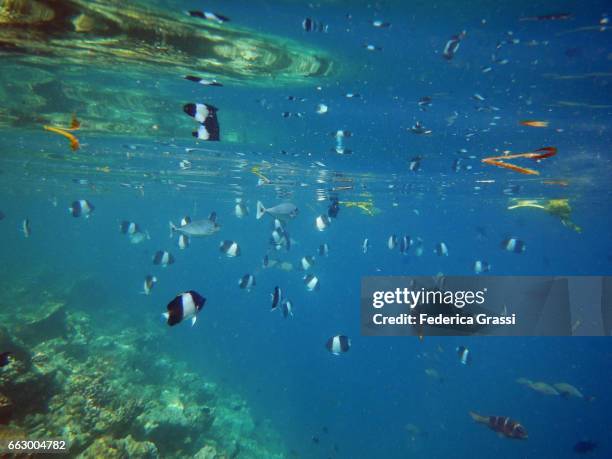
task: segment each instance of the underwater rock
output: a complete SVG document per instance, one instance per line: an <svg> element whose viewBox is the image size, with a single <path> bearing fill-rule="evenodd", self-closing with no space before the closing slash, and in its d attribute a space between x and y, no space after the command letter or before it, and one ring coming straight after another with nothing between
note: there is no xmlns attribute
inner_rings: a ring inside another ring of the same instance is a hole
<svg viewBox="0 0 612 459"><path fill-rule="evenodd" d="M100 458L111 459L135 458L140 459L156 459L160 457L157 448L153 443L146 441L139 442L135 440L130 435L121 439L115 439L109 436L104 436L97 439L84 451L76 457L79 459L96 459Z"/></svg>
<svg viewBox="0 0 612 459"><path fill-rule="evenodd" d="M5 425L9 423L12 417L13 411L13 405L11 400L6 396L0 392L0 424Z"/></svg>
<svg viewBox="0 0 612 459"><path fill-rule="evenodd" d="M30 308L30 310L22 314L18 324L13 331L14 335L29 346L33 346L37 344L62 335L67 331L66 324L66 311L64 302L50 301L40 303L38 308Z"/></svg>

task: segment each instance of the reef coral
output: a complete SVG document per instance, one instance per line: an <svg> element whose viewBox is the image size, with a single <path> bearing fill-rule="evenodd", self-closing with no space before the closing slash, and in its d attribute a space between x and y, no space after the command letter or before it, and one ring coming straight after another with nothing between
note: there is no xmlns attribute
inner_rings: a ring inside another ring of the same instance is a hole
<svg viewBox="0 0 612 459"><path fill-rule="evenodd" d="M18 434L30 439L63 438L70 443L70 457L89 458L180 458L191 457L212 459L231 458L281 458L281 443L272 430L263 436L259 425L256 436L255 422L250 414L247 403L236 394L223 392L222 388L163 351L167 335L158 322L147 323L141 328L102 326L100 320L94 320L95 312L86 305L76 306L69 291L61 294L44 291L24 302L24 308L8 308L14 298L27 298L28 287L16 286L3 289L0 298L0 343L3 349L10 349L15 357L10 364L0 369L0 437L13 438ZM78 292L85 286L91 286L91 280L81 279L74 283L71 289ZM128 318L114 316L114 324Z"/></svg>

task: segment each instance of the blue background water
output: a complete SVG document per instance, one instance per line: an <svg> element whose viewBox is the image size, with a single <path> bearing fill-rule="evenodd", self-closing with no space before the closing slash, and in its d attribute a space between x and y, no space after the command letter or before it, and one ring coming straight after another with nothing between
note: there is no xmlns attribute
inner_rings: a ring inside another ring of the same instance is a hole
<svg viewBox="0 0 612 459"><path fill-rule="evenodd" d="M310 43L341 57L342 74L325 82L323 88L252 88L248 85L211 90L175 81L161 81L164 90L176 91L177 111L185 101L205 99L220 107L219 118L223 129L223 106L241 107L253 117L246 130L266 130L270 124L284 126L267 145L217 145L227 163L209 163L207 154L193 161L201 170L236 167L235 151L245 152L250 167L264 159L296 171L291 176L308 187L289 187L301 213L288 227L296 243L286 258L296 265L302 255L314 255L320 243L330 244L329 258L317 260L314 271L322 281L319 292L306 292L299 272L259 268L268 243L272 219L254 220L256 200L272 205L280 200L271 187L258 187L248 167L178 191L163 183L146 183L144 197L116 185L125 178L97 174L86 168L59 175L52 164L30 164L14 157L0 163L6 180L1 194L2 273L25 278L35 265L55 266L62 278L91 274L102 288L83 300L106 321L113 322L113 308L130 308L133 326L161 313L174 294L187 289L198 289L209 300L194 329L185 325L166 330L173 335L172 355L190 362L202 374L245 396L259 418L269 418L282 436L286 447L304 457L573 457L572 444L583 438L600 442L592 457L612 456L611 421L612 348L609 338L427 338L422 342L407 338L363 338L359 336L359 279L366 275L470 274L476 258L491 262L494 274L611 274L609 109L550 107L558 99L610 105L609 77L554 81L543 77L543 73L574 74L611 71L609 31L555 35L579 26L597 24L608 3L546 2L491 6L490 2L418 4L389 3L327 4L313 10L297 3L212 2L205 7L230 17L241 26ZM326 233L314 230L314 217L325 211L326 202L315 201L314 160L355 177L358 188L370 192L381 213L372 217L345 207ZM88 144L84 152L120 162L128 142L144 155L138 170L177 170L186 146L192 146L187 121L185 139L175 139L177 147L158 144L166 139L118 139L82 136ZM512 172L481 166L479 159L497 150L529 151L549 144L559 147L559 156L536 165L543 177L570 180L568 188L548 187ZM507 211L504 185L522 183L521 197L571 198L574 221L585 229L580 235L561 225L555 217L535 211ZM168 237L167 222L187 214L204 217L216 209L223 230L211 238L196 240L182 253ZM519 419L529 432L528 441L503 440L468 417L469 410ZM596 398L592 401L543 396L514 382L519 376L550 383L567 381ZM3 141L6 151L63 150L65 142L44 135L7 132ZM392 233L424 237L424 256L403 256L386 248L387 237ZM484 75L479 71L509 29L524 43L497 52L511 62ZM269 309L269 293L279 284L295 304L294 317L287 320ZM152 241L132 246L116 229L121 219L134 220L151 233ZM235 194L227 186L228 177L237 176L251 215L241 221L232 214ZM65 209L73 199L89 198L97 208L91 220L72 219ZM355 153L348 158L332 155L333 140L328 133L347 128L355 134L345 142ZM350 335L353 345L349 353L335 358L324 348L325 341L334 334ZM577 16L570 22L517 22L517 17L568 10ZM464 29L469 33L452 63L439 55L448 37ZM476 156L472 170L454 174L449 167L461 147ZM299 23L308 15L330 24L329 34L304 34ZM498 243L510 234L526 241L527 251L520 256L502 251ZM163 270L150 264L155 249L171 249L177 263ZM217 249L222 239L238 240L244 255L235 259L224 258ZM139 294L144 274L157 274L160 281L149 298ZM470 347L474 361L470 367L460 365L453 351L458 344ZM481 93L499 112L476 112L471 95ZM540 130L517 126L520 119L549 119L553 128ZM258 285L250 292L238 290L237 281L244 273L255 273ZM419 120L434 131L432 137L416 136L405 130ZM33 237L25 240L17 229L25 215L32 220ZM201 9L200 2L159 2L172 9ZM409 173L406 162L417 154L424 157L421 172ZM437 258L431 250L436 242L446 241L451 255ZM305 119L282 119L281 110L308 110ZM393 23L392 29L376 30L366 22L376 17ZM418 111L417 99L434 94L433 106L425 112ZM330 114L318 118L313 112L316 102L328 103ZM95 189L70 182L83 175L99 185ZM369 53L360 46L368 42L384 47L381 53ZM406 424L418 425L422 432L412 440ZM478 179L493 179L497 182L475 191ZM286 95L307 97L308 103L286 102ZM373 246L366 255L359 249L366 236ZM550 45L524 46L529 40L550 40ZM437 369L442 381L425 375L427 368ZM450 128L446 120L456 109L460 116ZM362 99L344 99L345 92L360 92ZM579 48L579 57L567 57L565 50ZM478 238L477 226L486 227L486 238ZM256 101L263 98L272 105L267 110ZM497 126L487 126L495 115L501 116ZM287 159L280 148L299 155ZM49 204L50 197L58 197L58 208ZM470 141L466 132L478 132Z"/></svg>

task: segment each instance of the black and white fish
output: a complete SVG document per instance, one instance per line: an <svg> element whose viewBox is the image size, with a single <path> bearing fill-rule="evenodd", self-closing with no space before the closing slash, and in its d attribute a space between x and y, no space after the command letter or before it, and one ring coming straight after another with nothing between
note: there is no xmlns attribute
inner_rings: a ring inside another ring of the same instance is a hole
<svg viewBox="0 0 612 459"><path fill-rule="evenodd" d="M382 51L382 47L372 44L364 44L363 47L364 48L369 51Z"/></svg>
<svg viewBox="0 0 612 459"><path fill-rule="evenodd" d="M464 365L467 365L471 363L471 354L469 350L469 349L464 346L457 346L456 350L460 363Z"/></svg>
<svg viewBox="0 0 612 459"><path fill-rule="evenodd" d="M375 20L371 21L372 26L376 28L387 28L391 27L391 24L392 23L379 20Z"/></svg>
<svg viewBox="0 0 612 459"><path fill-rule="evenodd" d="M446 44L443 51L443 57L448 60L452 59L458 50L460 46L460 42L466 37L466 31L462 31L461 33L452 37Z"/></svg>
<svg viewBox="0 0 612 459"><path fill-rule="evenodd" d="M329 252L329 247L327 243L326 243L319 245L318 254L321 256L328 256Z"/></svg>
<svg viewBox="0 0 612 459"><path fill-rule="evenodd" d="M162 267L166 267L172 264L176 261L175 260L172 254L167 251L158 251L154 254L153 259L153 264L157 265L161 265Z"/></svg>
<svg viewBox="0 0 612 459"><path fill-rule="evenodd" d="M437 243L434 249L434 253L439 256L448 256L448 249L447 245L443 242L439 242L441 243Z"/></svg>
<svg viewBox="0 0 612 459"><path fill-rule="evenodd" d="M180 234L178 240L178 246L180 250L183 250L189 247L190 243L189 238L188 236L184 234Z"/></svg>
<svg viewBox="0 0 612 459"><path fill-rule="evenodd" d="M280 287L276 286L275 285L273 292L272 294L271 292L271 311L275 310L280 304L282 300L282 291Z"/></svg>
<svg viewBox="0 0 612 459"><path fill-rule="evenodd" d="M325 24L319 21L315 20L311 18L305 18L302 22L302 28L307 32L328 32L328 25Z"/></svg>
<svg viewBox="0 0 612 459"><path fill-rule="evenodd" d="M308 275L304 276L303 281L306 286L307 290L310 291L318 290L320 286L320 283L318 277L312 274L306 274Z"/></svg>
<svg viewBox="0 0 612 459"><path fill-rule="evenodd" d="M347 98L361 98L361 95L359 93L355 93L349 92L350 93L346 93L345 96Z"/></svg>
<svg viewBox="0 0 612 459"><path fill-rule="evenodd" d="M301 258L300 263L302 270L306 271L313 267L315 263L314 257L310 256L305 256Z"/></svg>
<svg viewBox="0 0 612 459"><path fill-rule="evenodd" d="M284 318L288 318L289 316L293 317L293 311L292 313L293 306L291 300L286 299L282 302L281 306L281 310Z"/></svg>
<svg viewBox="0 0 612 459"><path fill-rule="evenodd" d="M341 155L351 155L353 151L351 151L353 150L345 147L346 146L341 145L337 145L331 150L334 151L336 154Z"/></svg>
<svg viewBox="0 0 612 459"><path fill-rule="evenodd" d="M416 121L416 122L410 129L411 132L418 135L428 135L432 133L432 130L426 128L419 122L421 121Z"/></svg>
<svg viewBox="0 0 612 459"><path fill-rule="evenodd" d="M351 346L351 340L347 336L341 335L338 335L331 337L327 340L326 345L326 349L334 355L339 355L343 353L348 352Z"/></svg>
<svg viewBox="0 0 612 459"><path fill-rule="evenodd" d="M217 115L218 108L205 103L189 103L184 105L183 110L186 114L192 117L201 124L198 130L193 132L193 136L201 140L214 141L220 140L220 130Z"/></svg>
<svg viewBox="0 0 612 459"><path fill-rule="evenodd" d="M420 170L421 162L422 158L420 156L416 156L409 161L408 167L411 172L415 172L419 170Z"/></svg>
<svg viewBox="0 0 612 459"><path fill-rule="evenodd" d="M148 275L145 278L143 285L143 294L148 295L150 294L157 280L156 276Z"/></svg>
<svg viewBox="0 0 612 459"><path fill-rule="evenodd" d="M254 275L250 274L246 274L240 278L238 282L239 287L248 291L250 291L255 285L256 287L256 281Z"/></svg>
<svg viewBox="0 0 612 459"><path fill-rule="evenodd" d="M22 223L21 228L25 238L29 238L31 234L31 224L29 219L27 218L22 221Z"/></svg>
<svg viewBox="0 0 612 459"><path fill-rule="evenodd" d="M318 231L323 231L327 229L331 223L330 218L326 215L322 214L322 215L317 216L315 220L315 225Z"/></svg>
<svg viewBox="0 0 612 459"><path fill-rule="evenodd" d="M10 362L12 358L12 353L7 351L8 352L4 352L0 353L0 368L3 367L7 366Z"/></svg>
<svg viewBox="0 0 612 459"><path fill-rule="evenodd" d="M215 80L210 80L190 75L186 75L184 78L187 80L203 85L208 86L215 86L219 87L223 86L223 85Z"/></svg>
<svg viewBox="0 0 612 459"><path fill-rule="evenodd" d="M236 198L235 203L234 209L234 213L237 218L243 218L248 215L248 209L242 198Z"/></svg>
<svg viewBox="0 0 612 459"><path fill-rule="evenodd" d="M209 20L214 21L220 24L231 21L229 18L220 14L211 12L203 11L192 10L187 12L187 14L192 17Z"/></svg>
<svg viewBox="0 0 612 459"><path fill-rule="evenodd" d="M295 117L300 118L304 117L304 113L300 112L293 112L285 111L280 113L283 118L288 118Z"/></svg>
<svg viewBox="0 0 612 459"><path fill-rule="evenodd" d="M170 233L170 237L173 237L175 232L181 234L191 237L202 237L209 236L219 231L220 227L215 220L210 218L194 221L189 220L189 223L182 224L178 228L171 220L169 223Z"/></svg>
<svg viewBox="0 0 612 459"><path fill-rule="evenodd" d="M394 235L389 236L387 243L388 249L391 250L395 249L395 248L397 245L397 239L396 235L392 234Z"/></svg>
<svg viewBox="0 0 612 459"><path fill-rule="evenodd" d="M526 248L524 241L518 239L513 237L504 240L501 245L503 249L510 252L519 253L523 253Z"/></svg>
<svg viewBox="0 0 612 459"><path fill-rule="evenodd" d="M176 296L167 306L167 312L162 315L166 319L169 326L173 326L185 320L191 319L192 326L196 324L197 315L203 308L207 298L202 297L199 293L193 290L189 290Z"/></svg>
<svg viewBox="0 0 612 459"><path fill-rule="evenodd" d="M188 160L184 159L179 162L179 168L182 170L188 170L192 168L192 163Z"/></svg>
<svg viewBox="0 0 612 459"><path fill-rule="evenodd" d="M322 103L317 104L316 113L321 115L327 113L329 109L327 105Z"/></svg>
<svg viewBox="0 0 612 459"><path fill-rule="evenodd" d="M119 227L121 233L123 234L132 235L138 232L140 232L140 229L138 224L134 222L125 221L121 221Z"/></svg>
<svg viewBox="0 0 612 459"><path fill-rule="evenodd" d="M328 208L328 216L331 218L337 218L338 214L340 210L340 206L338 198L334 197L333 196L330 200L331 202Z"/></svg>
<svg viewBox="0 0 612 459"><path fill-rule="evenodd" d="M260 219L265 215L263 214L268 214L274 217L284 218L286 217L293 218L298 215L298 208L292 203L286 202L282 203L270 208L265 208L261 201L257 201L257 211L256 218Z"/></svg>
<svg viewBox="0 0 612 459"><path fill-rule="evenodd" d="M78 217L83 216L88 219L92 213L96 208L87 200L77 200L72 202L72 203L68 210L74 218Z"/></svg>
<svg viewBox="0 0 612 459"><path fill-rule="evenodd" d="M180 226L182 227L188 225L192 220L190 216L184 216L180 221Z"/></svg>
<svg viewBox="0 0 612 459"><path fill-rule="evenodd" d="M491 266L488 262L479 260L476 260L474 264L474 272L475 274L479 274L483 273L490 272Z"/></svg>
<svg viewBox="0 0 612 459"><path fill-rule="evenodd" d="M370 246L369 239L367 238L365 238L362 243L362 251L365 255L368 251Z"/></svg>
<svg viewBox="0 0 612 459"><path fill-rule="evenodd" d="M221 252L225 254L228 257L235 257L241 255L241 251L240 247L236 241L225 240L220 243L219 247Z"/></svg>

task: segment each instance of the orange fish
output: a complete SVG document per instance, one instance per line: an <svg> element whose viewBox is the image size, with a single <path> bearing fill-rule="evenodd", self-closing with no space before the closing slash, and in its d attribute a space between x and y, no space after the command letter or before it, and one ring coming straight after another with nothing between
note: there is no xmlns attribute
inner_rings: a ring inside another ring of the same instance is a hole
<svg viewBox="0 0 612 459"><path fill-rule="evenodd" d="M52 126L44 125L43 128L48 131L56 133L65 137L69 140L72 151L79 150L80 146L78 139L72 134L61 128L57 128Z"/></svg>
<svg viewBox="0 0 612 459"><path fill-rule="evenodd" d="M520 125L539 128L545 128L549 126L549 122L547 121L526 120L524 120L519 122Z"/></svg>
<svg viewBox="0 0 612 459"><path fill-rule="evenodd" d="M508 438L515 439L528 439L528 434L525 428L518 422L513 420L508 417L496 416L482 416L473 412L469 412L469 413L473 420L479 423L485 424L492 430Z"/></svg>

